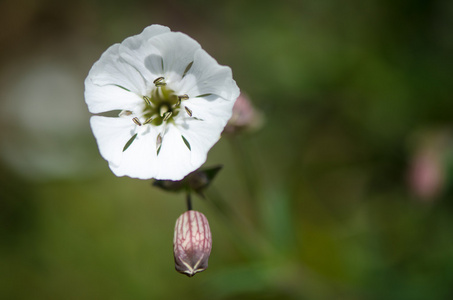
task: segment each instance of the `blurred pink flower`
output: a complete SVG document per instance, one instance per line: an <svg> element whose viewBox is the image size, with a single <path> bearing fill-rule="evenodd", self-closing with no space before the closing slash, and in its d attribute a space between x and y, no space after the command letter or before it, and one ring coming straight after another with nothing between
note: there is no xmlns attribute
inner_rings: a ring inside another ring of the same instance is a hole
<svg viewBox="0 0 453 300"><path fill-rule="evenodd" d="M233 107L233 113L224 130L225 133L232 134L236 133L240 131L251 131L259 129L263 123L263 118L262 113L254 108L249 98L243 92L237 99Z"/></svg>
<svg viewBox="0 0 453 300"><path fill-rule="evenodd" d="M424 152L426 153L418 153L414 159L411 166L410 175L410 185L412 190L414 194L421 198L427 199L434 198L441 190L443 183L444 179L444 175L438 158L435 153Z"/></svg>
<svg viewBox="0 0 453 300"><path fill-rule="evenodd" d="M417 197L424 200L431 200L437 197L442 193L445 183L446 172L444 164L448 142L448 136L443 132L438 132L433 134L434 133L423 134L416 142L414 152L409 166L408 181L411 192Z"/></svg>

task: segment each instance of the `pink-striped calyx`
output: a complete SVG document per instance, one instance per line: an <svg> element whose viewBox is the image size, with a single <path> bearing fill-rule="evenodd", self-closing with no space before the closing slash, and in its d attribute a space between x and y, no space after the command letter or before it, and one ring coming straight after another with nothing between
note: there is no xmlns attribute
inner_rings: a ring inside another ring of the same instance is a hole
<svg viewBox="0 0 453 300"><path fill-rule="evenodd" d="M176 221L173 244L174 248L175 269L179 272L188 276L191 277L197 273L205 270L208 266L208 261L212 247L212 239L208 221L206 217L201 212L190 210L182 214Z"/></svg>

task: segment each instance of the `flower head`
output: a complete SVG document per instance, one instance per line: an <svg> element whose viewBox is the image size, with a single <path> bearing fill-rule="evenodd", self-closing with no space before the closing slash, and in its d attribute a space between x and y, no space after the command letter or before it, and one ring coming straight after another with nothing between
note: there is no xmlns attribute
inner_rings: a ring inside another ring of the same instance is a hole
<svg viewBox="0 0 453 300"><path fill-rule="evenodd" d="M191 277L197 273L205 270L208 266L208 261L212 247L212 240L211 233L207 219L203 214L197 211L189 210L182 214L176 221L174 237L174 251L175 267L178 272L185 274Z"/></svg>
<svg viewBox="0 0 453 300"><path fill-rule="evenodd" d="M85 82L85 99L91 113L98 114L113 111L119 111L118 117L109 117L96 115L91 118L91 126L101 154L108 162L111 169L115 175L145 179L154 178L158 179L179 180L202 165L206 160L208 151L218 140L222 131L232 114L232 108L239 92L229 67L219 65L195 40L180 32L171 32L168 27L153 25L144 29L141 34L127 38L120 44L116 44L107 49L93 66Z"/></svg>

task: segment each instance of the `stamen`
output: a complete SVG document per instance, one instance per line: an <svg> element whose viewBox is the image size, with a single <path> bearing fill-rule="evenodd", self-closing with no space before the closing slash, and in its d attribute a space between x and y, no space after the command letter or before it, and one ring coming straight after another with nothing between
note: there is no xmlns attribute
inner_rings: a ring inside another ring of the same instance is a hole
<svg viewBox="0 0 453 300"><path fill-rule="evenodd" d="M163 117L163 121L165 122L166 121L172 116L172 112L170 111L169 111L165 113Z"/></svg>
<svg viewBox="0 0 453 300"><path fill-rule="evenodd" d="M186 100L189 99L189 96L186 94L178 96L177 95L178 101L174 106L175 107L179 107L181 103L182 100Z"/></svg>
<svg viewBox="0 0 453 300"><path fill-rule="evenodd" d="M163 86L167 85L166 84L164 80L166 79L163 77L159 77L157 78L152 82L154 83L156 87Z"/></svg>
<svg viewBox="0 0 453 300"><path fill-rule="evenodd" d="M159 153L161 148L162 142L162 138L161 133L159 133L156 140L156 146L157 156Z"/></svg>
<svg viewBox="0 0 453 300"><path fill-rule="evenodd" d="M190 109L186 106L184 107L186 111L186 113L190 116L188 117L192 117L192 110Z"/></svg>
<svg viewBox="0 0 453 300"><path fill-rule="evenodd" d="M178 99L181 100L185 100L189 99L189 96L186 94L178 96Z"/></svg>
<svg viewBox="0 0 453 300"><path fill-rule="evenodd" d="M143 124L145 125L151 123L153 120L153 118L151 117L147 119Z"/></svg>
<svg viewBox="0 0 453 300"><path fill-rule="evenodd" d="M152 106L151 99L147 96L143 96L144 101L145 101L148 106Z"/></svg>
<svg viewBox="0 0 453 300"><path fill-rule="evenodd" d="M132 113L133 112L128 110L124 110L119 113L119 117L130 116Z"/></svg>
<svg viewBox="0 0 453 300"><path fill-rule="evenodd" d="M132 120L136 125L141 126L142 124L139 119L138 117L134 117Z"/></svg>

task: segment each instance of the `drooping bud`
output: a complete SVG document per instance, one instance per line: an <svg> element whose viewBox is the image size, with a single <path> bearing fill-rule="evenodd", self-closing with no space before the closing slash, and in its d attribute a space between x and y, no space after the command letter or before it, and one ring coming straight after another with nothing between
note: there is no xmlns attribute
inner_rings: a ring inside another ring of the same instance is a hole
<svg viewBox="0 0 453 300"><path fill-rule="evenodd" d="M175 269L179 272L188 276L191 277L197 273L205 270L208 266L208 261L212 246L212 238L207 218L201 213L197 211L189 210L182 214L176 221L173 244L174 248Z"/></svg>

